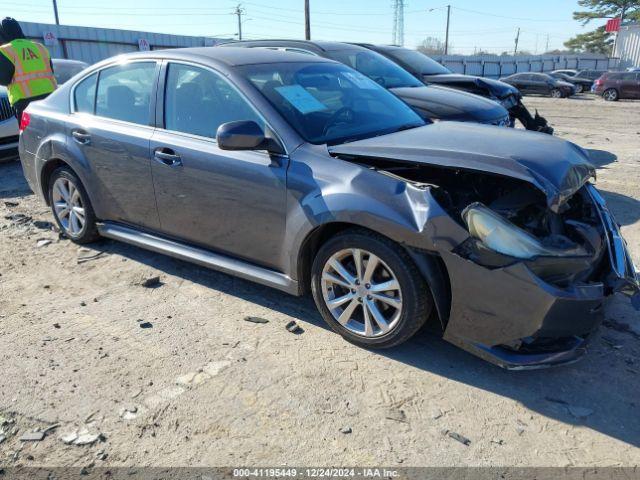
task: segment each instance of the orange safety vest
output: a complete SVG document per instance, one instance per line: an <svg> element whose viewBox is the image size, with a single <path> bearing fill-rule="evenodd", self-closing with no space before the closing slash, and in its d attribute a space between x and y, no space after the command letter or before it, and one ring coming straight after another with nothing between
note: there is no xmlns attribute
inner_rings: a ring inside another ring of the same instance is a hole
<svg viewBox="0 0 640 480"><path fill-rule="evenodd" d="M8 86L9 101L12 106L21 100L36 97L50 93L56 89L57 85L51 65L49 51L40 43L24 39L17 39L0 47L0 52L11 61L14 66L14 74L11 82Z"/></svg>

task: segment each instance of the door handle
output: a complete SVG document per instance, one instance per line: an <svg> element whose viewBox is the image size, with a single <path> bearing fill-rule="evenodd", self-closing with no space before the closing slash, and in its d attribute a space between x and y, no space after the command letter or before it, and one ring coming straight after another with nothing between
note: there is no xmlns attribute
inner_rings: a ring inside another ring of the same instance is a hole
<svg viewBox="0 0 640 480"><path fill-rule="evenodd" d="M91 135L85 131L76 129L72 131L72 135L75 141L81 144L85 145L90 143L91 139Z"/></svg>
<svg viewBox="0 0 640 480"><path fill-rule="evenodd" d="M159 148L154 151L154 160L165 165L173 167L180 166L182 165L182 161L181 157L172 150L168 148Z"/></svg>

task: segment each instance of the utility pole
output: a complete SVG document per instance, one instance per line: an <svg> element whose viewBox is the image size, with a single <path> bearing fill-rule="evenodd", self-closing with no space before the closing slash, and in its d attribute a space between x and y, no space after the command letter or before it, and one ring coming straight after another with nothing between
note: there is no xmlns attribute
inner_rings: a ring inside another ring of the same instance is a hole
<svg viewBox="0 0 640 480"><path fill-rule="evenodd" d="M238 40L242 41L242 16L244 12L242 8L241 9L241 4L238 4L234 13L237 15L238 19Z"/></svg>
<svg viewBox="0 0 640 480"><path fill-rule="evenodd" d="M310 0L305 0L304 6L305 12L305 37L306 41L311 39L310 26Z"/></svg>
<svg viewBox="0 0 640 480"><path fill-rule="evenodd" d="M57 0L53 0L53 5L55 20L56 25L58 25L60 24L59 20L59 16L57 4Z"/></svg>
<svg viewBox="0 0 640 480"><path fill-rule="evenodd" d="M446 30L445 45L444 54L447 55L448 53L449 36L450 16L451 5L447 5L447 13Z"/></svg>
<svg viewBox="0 0 640 480"><path fill-rule="evenodd" d="M514 56L518 55L517 54L518 45L519 41L520 31L520 27L518 27L517 32L516 38L515 39Z"/></svg>
<svg viewBox="0 0 640 480"><path fill-rule="evenodd" d="M549 34L547 34L546 39L546 46L545 53L549 52Z"/></svg>

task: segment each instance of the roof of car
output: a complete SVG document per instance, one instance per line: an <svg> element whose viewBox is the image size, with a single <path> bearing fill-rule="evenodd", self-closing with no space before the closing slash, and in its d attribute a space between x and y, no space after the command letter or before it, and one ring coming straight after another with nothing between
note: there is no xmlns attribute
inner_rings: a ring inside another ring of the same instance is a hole
<svg viewBox="0 0 640 480"><path fill-rule="evenodd" d="M234 48L198 47L194 48L183 48L177 49L157 50L149 52L136 52L122 55L116 58L121 60L131 58L157 58L179 60L197 60L204 61L208 60L230 66L238 66L254 64L310 62L331 62L328 59L290 52L262 49Z"/></svg>
<svg viewBox="0 0 640 480"><path fill-rule="evenodd" d="M311 47L321 51L336 51L348 49L364 49L364 48L355 44L332 41L317 41L290 39L260 39L258 40L232 41L219 45L227 47L239 44L248 45L255 45L291 47L298 47L300 48Z"/></svg>

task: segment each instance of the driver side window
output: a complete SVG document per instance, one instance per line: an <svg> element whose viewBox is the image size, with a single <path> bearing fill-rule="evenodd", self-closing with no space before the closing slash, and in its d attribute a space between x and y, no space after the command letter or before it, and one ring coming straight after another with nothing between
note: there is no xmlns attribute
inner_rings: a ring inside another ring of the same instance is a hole
<svg viewBox="0 0 640 480"><path fill-rule="evenodd" d="M164 121L166 129L211 138L215 138L219 126L224 123L243 120L253 120L264 128L264 122L247 101L240 95L236 89L220 76L208 70L189 65L171 63L168 68L165 90Z"/></svg>

